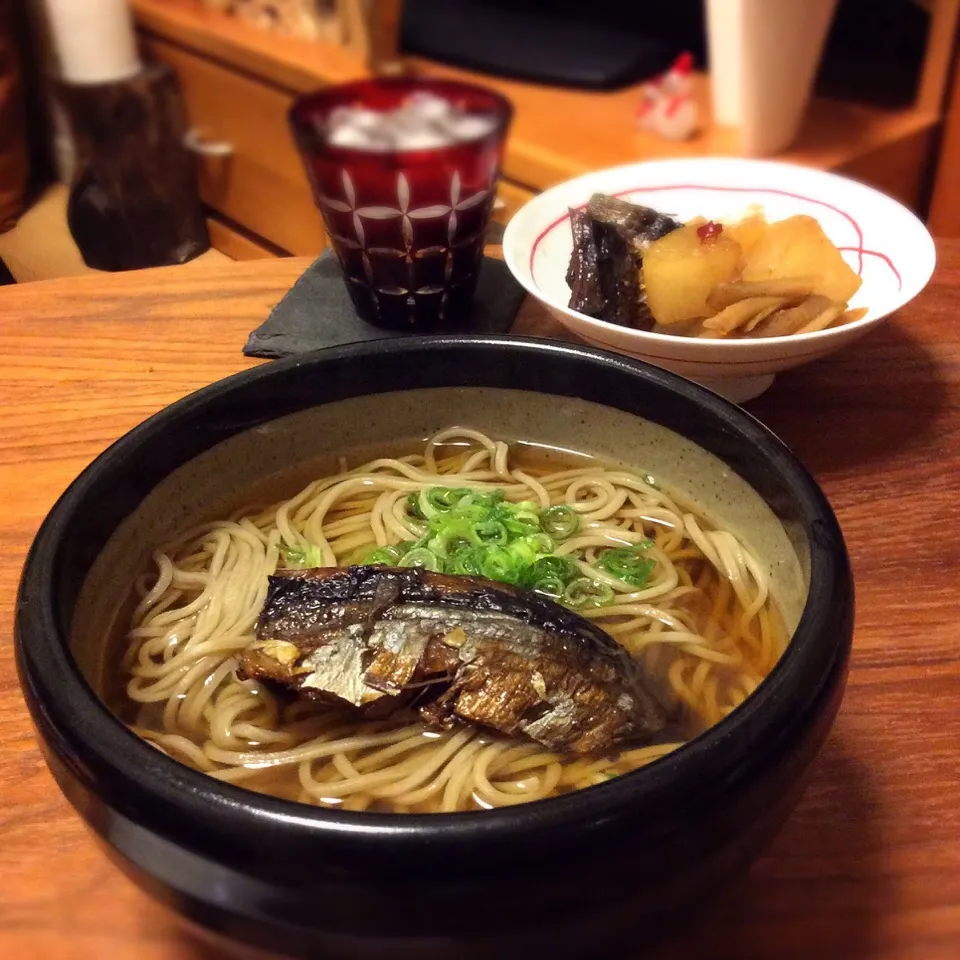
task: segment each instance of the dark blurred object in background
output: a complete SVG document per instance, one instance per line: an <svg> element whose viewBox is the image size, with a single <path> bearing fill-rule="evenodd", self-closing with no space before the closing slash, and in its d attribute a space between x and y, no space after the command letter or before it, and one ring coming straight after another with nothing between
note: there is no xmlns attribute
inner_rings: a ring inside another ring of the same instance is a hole
<svg viewBox="0 0 960 960"><path fill-rule="evenodd" d="M479 71L538 82L598 89L621 87L665 71L680 51L687 49L703 51L703 0L687 3L682 0L602 0L588 5L579 0L466 0L407 0L404 6L401 43L403 52Z"/></svg>
<svg viewBox="0 0 960 960"><path fill-rule="evenodd" d="M621 87L663 71L680 51L691 50L699 67L707 64L703 0L540 0L406 0L402 26L402 46L405 53L484 72L533 81L597 89ZM840 0L816 83L817 95L893 108L908 106L915 97L927 36L930 15L913 0Z"/></svg>
<svg viewBox="0 0 960 960"><path fill-rule="evenodd" d="M0 233L14 226L26 203L29 176L28 145L20 51L23 41L23 24L19 5L8 2L0 3Z"/></svg>
<svg viewBox="0 0 960 960"><path fill-rule="evenodd" d="M209 238L197 192L194 157L182 146L186 127L177 79L170 66L152 63L131 77L97 84L60 83L57 92L69 120L77 157L77 168L68 199L67 223L87 266L103 270L116 271L184 263L209 249Z"/></svg>
<svg viewBox="0 0 960 960"><path fill-rule="evenodd" d="M181 264L206 251L210 243L197 189L195 159L184 144L186 128L178 81L171 67L163 64L143 66L139 57L133 20L127 0L47 0L43 4L52 72L57 78L52 91L67 120L73 156L73 167L67 207L67 225L87 267L112 271Z"/></svg>
<svg viewBox="0 0 960 960"><path fill-rule="evenodd" d="M924 57L930 18L929 13L913 0L840 0L826 45L814 91L821 96L890 108L907 108L915 99Z"/></svg>

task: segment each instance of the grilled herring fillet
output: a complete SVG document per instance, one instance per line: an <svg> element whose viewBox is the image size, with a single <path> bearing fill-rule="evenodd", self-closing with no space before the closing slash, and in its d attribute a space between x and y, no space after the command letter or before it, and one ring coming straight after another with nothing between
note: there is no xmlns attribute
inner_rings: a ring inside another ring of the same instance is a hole
<svg viewBox="0 0 960 960"><path fill-rule="evenodd" d="M271 577L255 640L240 657L240 676L276 682L306 697L349 704L372 717L384 717L401 708L416 707L426 722L445 728L464 723L497 731L509 737L527 737L559 752L606 753L624 741L640 743L659 739L668 724L667 712L646 683L638 664L605 632L587 620L540 595L479 578L438 574L417 568L356 567L285 571Z"/></svg>

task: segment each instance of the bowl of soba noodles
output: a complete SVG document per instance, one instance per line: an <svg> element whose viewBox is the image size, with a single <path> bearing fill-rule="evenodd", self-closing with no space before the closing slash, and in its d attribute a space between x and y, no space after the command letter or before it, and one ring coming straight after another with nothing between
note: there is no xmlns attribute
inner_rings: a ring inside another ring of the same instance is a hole
<svg viewBox="0 0 960 960"><path fill-rule="evenodd" d="M236 943L282 955L340 957L593 956L611 944L645 946L673 921L692 922L707 897L755 857L794 807L842 697L852 633L853 587L844 543L831 507L799 461L763 425L710 391L640 362L582 346L517 338L443 336L351 345L254 368L194 393L136 427L90 465L49 512L26 561L17 604L16 651L21 683L51 770L65 794L129 876L192 923Z"/></svg>

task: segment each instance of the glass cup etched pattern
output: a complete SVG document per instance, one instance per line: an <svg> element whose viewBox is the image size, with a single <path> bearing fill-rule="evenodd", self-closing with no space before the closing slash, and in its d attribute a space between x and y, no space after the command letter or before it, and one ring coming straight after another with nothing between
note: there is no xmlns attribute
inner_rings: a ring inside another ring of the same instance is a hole
<svg viewBox="0 0 960 960"><path fill-rule="evenodd" d="M402 78L364 81L324 90L300 99L291 110L291 123L328 235L341 265L348 290L360 317L379 326L417 331L457 327L469 311L483 254L484 235L492 210L505 135L512 111L508 102L494 92L454 82ZM329 143L327 119L337 107L359 106L380 112L397 108L413 94L425 92L443 98L468 115L492 118L486 132L478 137L434 147L405 150L378 150Z"/></svg>

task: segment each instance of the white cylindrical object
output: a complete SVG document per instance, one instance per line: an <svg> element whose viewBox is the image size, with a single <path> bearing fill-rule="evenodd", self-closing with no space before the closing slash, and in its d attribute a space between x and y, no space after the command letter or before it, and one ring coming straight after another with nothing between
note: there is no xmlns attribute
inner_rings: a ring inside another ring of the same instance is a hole
<svg viewBox="0 0 960 960"><path fill-rule="evenodd" d="M707 24L711 93L714 123L721 126L741 127L743 112L743 3L739 0L707 0Z"/></svg>
<svg viewBox="0 0 960 960"><path fill-rule="evenodd" d="M105 83L124 79L135 74L142 68L137 52L132 17L126 0L43 0L48 22L50 38L59 63L61 78L68 83L79 84Z"/></svg>
<svg viewBox="0 0 960 960"><path fill-rule="evenodd" d="M799 131L837 0L707 0L707 19L714 120L718 125L738 127L741 137L741 151L748 156L770 155L788 147Z"/></svg>

